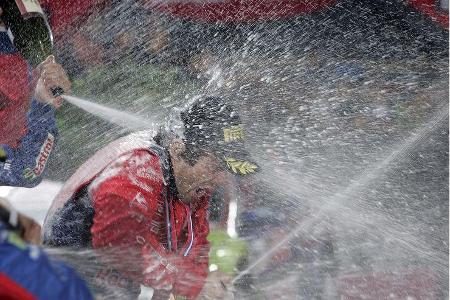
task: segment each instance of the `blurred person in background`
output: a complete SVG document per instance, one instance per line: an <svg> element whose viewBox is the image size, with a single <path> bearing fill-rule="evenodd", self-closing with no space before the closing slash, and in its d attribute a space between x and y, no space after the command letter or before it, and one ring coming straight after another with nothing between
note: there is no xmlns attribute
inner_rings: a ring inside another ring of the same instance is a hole
<svg viewBox="0 0 450 300"><path fill-rule="evenodd" d="M51 89L58 86L69 92L71 85L62 67L55 60L52 55L33 70L24 58L13 45L11 37L5 25L1 20L2 11L0 7L0 119L2 123L2 128L0 132L0 185L30 187L36 186L40 182L49 157L53 151L57 136L57 130L54 116L56 107L61 106L62 98L53 96Z"/></svg>
<svg viewBox="0 0 450 300"><path fill-rule="evenodd" d="M53 32L55 47L55 54L59 61L63 63L67 72L72 79L83 74L88 70L102 65L104 61L105 50L89 33L86 29L86 24L89 24L91 18L99 18L99 12L112 5L114 0L67 0L63 1L47 0L39 0L40 3L46 13Z"/></svg>
<svg viewBox="0 0 450 300"><path fill-rule="evenodd" d="M248 243L248 257L244 269L251 265L250 272L237 281L238 292L247 299L289 299L293 298L310 299L330 299L327 294L328 283L327 279L335 276L336 262L333 236L326 220L315 221L313 225L303 231L299 231L300 226L306 227L311 213L306 203L301 203L301 213L293 213L298 207L298 203L293 199L289 200L292 204L288 212L279 207L273 208L270 203L271 198L263 195L259 197L263 200L261 205L244 211L239 216L240 221L239 232L240 237ZM294 231L297 233L287 241L280 243ZM260 260L267 252L274 250L273 254L264 259Z"/></svg>
<svg viewBox="0 0 450 300"><path fill-rule="evenodd" d="M237 283L238 293L250 299L277 299L285 297L295 297L297 290L293 290L293 285L288 284L282 288L271 288L268 286L275 286L282 281L292 281L291 277L293 273L289 267L294 265L294 249L290 243L286 243L276 251L273 255L262 261L251 269L249 273L243 276ZM284 214L280 212L275 212L262 206L256 208L248 209L242 212L239 217L240 221L239 234L248 244L248 255L246 261L246 265L241 267L244 269L256 261L260 258L280 241L288 235L288 226L286 226L286 219ZM288 272L290 277L285 277Z"/></svg>
<svg viewBox="0 0 450 300"><path fill-rule="evenodd" d="M53 203L44 223L44 243L49 246L79 249L94 249L99 255L92 285L101 294L119 288L118 297L137 298L140 291L140 284L154 288L154 299L167 299L171 294L192 299L224 294L225 288L217 282L221 276L216 273L208 274L209 231L208 210L210 196L217 189L228 185L238 176L252 175L259 167L249 161L250 157L244 146L244 130L237 112L220 98L207 97L199 99L179 115L178 123L168 130L163 130L155 137L133 135L119 140L99 151L71 177Z"/></svg>
<svg viewBox="0 0 450 300"><path fill-rule="evenodd" d="M0 198L0 299L19 300L30 300L39 299L58 300L62 299L85 300L93 299L92 295L84 282L70 267L47 256L38 245L40 244L40 225L32 219L16 211L4 200Z"/></svg>

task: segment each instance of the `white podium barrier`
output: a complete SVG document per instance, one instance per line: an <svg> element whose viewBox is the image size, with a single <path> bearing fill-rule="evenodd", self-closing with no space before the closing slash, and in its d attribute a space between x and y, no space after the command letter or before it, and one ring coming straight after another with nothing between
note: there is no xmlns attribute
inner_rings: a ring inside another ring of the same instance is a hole
<svg viewBox="0 0 450 300"><path fill-rule="evenodd" d="M56 195L60 190L62 186L62 182L47 181L45 180L35 188L24 188L0 186L0 197L6 198L18 211L31 217L42 225L47 211Z"/></svg>

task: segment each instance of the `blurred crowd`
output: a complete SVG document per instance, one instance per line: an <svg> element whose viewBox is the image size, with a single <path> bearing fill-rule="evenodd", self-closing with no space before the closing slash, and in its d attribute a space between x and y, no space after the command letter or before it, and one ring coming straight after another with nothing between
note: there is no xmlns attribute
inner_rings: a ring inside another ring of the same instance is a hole
<svg viewBox="0 0 450 300"><path fill-rule="evenodd" d="M123 97L119 90L133 90L135 99L145 94L153 94L163 98L168 96L160 90L180 89L184 85L194 86L194 90L204 90L205 85L216 75L216 66L227 69L220 74L220 85L232 95L243 95L238 102L249 116L256 115L268 122L279 119L280 113L292 118L302 118L303 128L313 126L332 138L345 127L353 136L353 130L370 130L373 126L388 133L396 126L411 128L423 122L436 105L427 100L428 96L443 90L447 50L440 41L445 40L445 30L436 28L417 14L408 11L394 15L373 15L380 8L344 0L342 7L336 7L313 14L280 21L239 23L199 22L170 15L139 1L132 4L118 0L104 1L91 12L66 26L56 40L56 52L74 82L74 91L98 97L106 89L115 91L105 94ZM383 35L376 34L377 26L383 26L384 22L392 25ZM347 1L355 12L347 16L349 20L342 21ZM409 28L408 22L421 22L422 28ZM351 26L358 28L365 34L353 35ZM328 19L326 31L316 24ZM404 15L411 19L403 20Z"/></svg>
<svg viewBox="0 0 450 300"><path fill-rule="evenodd" d="M205 31L192 34L195 30L194 25L190 22L174 18L166 14L148 9L139 1L132 3L125 1L111 1L100 9L84 17L81 22L75 22L65 28L56 41L56 48L58 56L64 61L70 75L76 78L100 67L111 67L118 64L144 64L156 66L163 69L170 66L177 66L183 69L185 76L196 76L198 72L204 70L209 58L208 41L208 35Z"/></svg>

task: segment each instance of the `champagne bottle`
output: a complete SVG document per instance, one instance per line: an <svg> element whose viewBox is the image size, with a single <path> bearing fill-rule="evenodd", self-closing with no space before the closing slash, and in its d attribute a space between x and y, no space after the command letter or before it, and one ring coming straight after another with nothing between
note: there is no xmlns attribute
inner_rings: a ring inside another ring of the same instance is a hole
<svg viewBox="0 0 450 300"><path fill-rule="evenodd" d="M52 54L53 48L53 39L51 30L47 20L38 0L0 0L0 6L4 12L0 17L6 25L13 35L13 44L27 60L33 68L45 60L48 56ZM55 96L61 95L64 91L59 87L55 87L51 89Z"/></svg>

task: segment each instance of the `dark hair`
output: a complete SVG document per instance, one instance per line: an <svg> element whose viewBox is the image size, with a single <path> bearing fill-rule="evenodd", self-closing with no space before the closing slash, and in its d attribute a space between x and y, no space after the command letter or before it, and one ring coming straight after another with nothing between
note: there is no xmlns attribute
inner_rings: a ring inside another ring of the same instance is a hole
<svg viewBox="0 0 450 300"><path fill-rule="evenodd" d="M184 140L185 146L185 151L181 155L182 158L192 166L195 165L199 158L205 154L205 150L197 146L193 143L189 143ZM156 144L164 148L168 149L170 143L173 139L178 137L174 132L168 131L162 128L161 127L157 134L153 138Z"/></svg>
<svg viewBox="0 0 450 300"><path fill-rule="evenodd" d="M227 154L236 157L236 155L244 153L242 142L242 137L232 143L224 139L224 129L233 126L237 127L241 126L239 115L232 107L219 97L210 97L212 96L199 99L184 111L180 112L180 122L179 126L183 131L183 140L185 144L185 150L182 156L189 164L193 165L207 152L215 153L213 154L218 157L223 157ZM167 148L172 140L178 137L176 133L161 128L159 134L155 137L155 141L160 145Z"/></svg>

